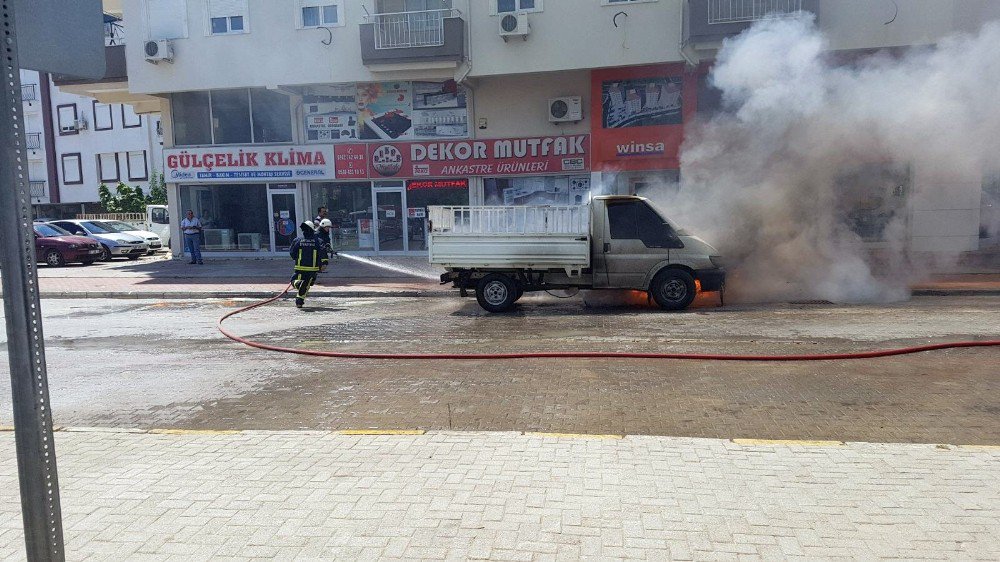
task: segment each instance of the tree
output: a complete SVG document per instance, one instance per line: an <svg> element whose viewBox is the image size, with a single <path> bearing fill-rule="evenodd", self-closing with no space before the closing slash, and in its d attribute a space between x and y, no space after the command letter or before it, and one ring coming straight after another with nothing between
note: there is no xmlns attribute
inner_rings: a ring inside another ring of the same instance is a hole
<svg viewBox="0 0 1000 562"><path fill-rule="evenodd" d="M165 184L162 173L153 172L150 181L150 192L148 197L140 187L132 187L120 181L116 187L114 193L103 182L98 189L99 197L102 206L107 213L145 213L146 205L167 205L167 200Z"/></svg>

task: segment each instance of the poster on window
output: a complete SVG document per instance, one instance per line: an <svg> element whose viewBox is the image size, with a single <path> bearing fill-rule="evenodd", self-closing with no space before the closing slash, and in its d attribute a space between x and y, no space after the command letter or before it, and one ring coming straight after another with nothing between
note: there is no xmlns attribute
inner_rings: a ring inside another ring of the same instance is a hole
<svg viewBox="0 0 1000 562"><path fill-rule="evenodd" d="M334 142L340 140L358 140L358 116L356 96L357 88L352 84L327 86L317 88L303 98L307 137L309 141Z"/></svg>
<svg viewBox="0 0 1000 562"><path fill-rule="evenodd" d="M682 123L682 77L653 77L606 81L602 83L602 124L605 129L648 126L673 125Z"/></svg>
<svg viewBox="0 0 1000 562"><path fill-rule="evenodd" d="M413 111L411 82L394 82L362 83L357 84L357 107L359 122L359 138L366 140L389 140L410 139L413 135L412 111Z"/></svg>
<svg viewBox="0 0 1000 562"><path fill-rule="evenodd" d="M413 82L413 115L414 137L422 139L447 138L463 138L468 136L467 93L454 79L442 82Z"/></svg>

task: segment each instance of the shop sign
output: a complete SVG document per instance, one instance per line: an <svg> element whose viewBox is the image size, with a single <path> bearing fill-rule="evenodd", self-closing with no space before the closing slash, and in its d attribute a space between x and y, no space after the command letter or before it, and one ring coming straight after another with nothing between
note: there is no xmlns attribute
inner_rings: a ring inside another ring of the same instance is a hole
<svg viewBox="0 0 1000 562"><path fill-rule="evenodd" d="M408 191L416 190L437 189L468 189L470 180L462 178L463 179L442 179L420 180L409 180L406 185Z"/></svg>
<svg viewBox="0 0 1000 562"><path fill-rule="evenodd" d="M409 207L408 210L408 218L413 219L418 219L426 218L426 209L422 207Z"/></svg>
<svg viewBox="0 0 1000 562"><path fill-rule="evenodd" d="M334 151L332 146L311 145L307 146L251 146L169 149L164 150L165 173L167 181L191 183L205 182L218 183L257 180L318 180L334 178Z"/></svg>
<svg viewBox="0 0 1000 562"><path fill-rule="evenodd" d="M590 135L569 135L506 139L447 141L428 141L342 145L337 146L337 174L339 178L362 177L357 167L359 154L367 153L367 173L369 178L399 178L540 175L588 171L590 164Z"/></svg>

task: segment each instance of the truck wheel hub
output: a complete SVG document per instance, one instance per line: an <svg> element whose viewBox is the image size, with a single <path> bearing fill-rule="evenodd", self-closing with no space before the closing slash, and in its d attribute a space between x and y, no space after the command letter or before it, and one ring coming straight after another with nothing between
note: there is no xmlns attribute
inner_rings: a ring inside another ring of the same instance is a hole
<svg viewBox="0 0 1000 562"><path fill-rule="evenodd" d="M498 305L504 302L508 296L508 291L505 285L501 282L497 281L489 282L484 289L484 298L491 304Z"/></svg>
<svg viewBox="0 0 1000 562"><path fill-rule="evenodd" d="M681 300L686 296L687 288L683 281L678 279L674 279L667 282L663 287L662 292L663 296L672 301L677 301Z"/></svg>

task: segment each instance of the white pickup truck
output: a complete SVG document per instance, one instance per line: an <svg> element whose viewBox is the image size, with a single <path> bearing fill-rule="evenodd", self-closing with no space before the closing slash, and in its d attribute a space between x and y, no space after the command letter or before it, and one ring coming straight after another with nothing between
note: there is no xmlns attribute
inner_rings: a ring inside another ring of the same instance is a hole
<svg viewBox="0 0 1000 562"><path fill-rule="evenodd" d="M645 198L632 196L597 196L588 205L521 207L456 207L446 206L430 207L429 244L429 262L447 269L441 277L442 284L451 283L466 297L472 288L480 305L490 312L508 311L525 292L573 289L628 289L646 291L665 310L682 310L691 304L699 288L703 291L722 291L726 273L720 266L718 252L706 242L678 228L654 208Z"/></svg>

